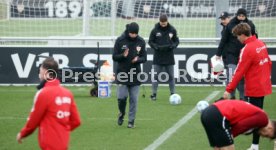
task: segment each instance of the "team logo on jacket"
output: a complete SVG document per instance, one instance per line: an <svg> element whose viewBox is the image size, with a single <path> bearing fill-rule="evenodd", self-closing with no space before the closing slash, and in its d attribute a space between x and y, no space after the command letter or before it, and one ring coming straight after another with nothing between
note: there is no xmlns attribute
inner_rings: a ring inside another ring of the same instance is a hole
<svg viewBox="0 0 276 150"><path fill-rule="evenodd" d="M141 46L137 46L136 48L137 52L138 55L141 50Z"/></svg>
<svg viewBox="0 0 276 150"><path fill-rule="evenodd" d="M55 100L55 103L58 105L62 105L62 99L59 97L58 96Z"/></svg>
<svg viewBox="0 0 276 150"><path fill-rule="evenodd" d="M156 35L156 37L161 37L162 36L160 32L157 32Z"/></svg>
<svg viewBox="0 0 276 150"><path fill-rule="evenodd" d="M127 45L123 45L121 49L124 50L126 50L128 48Z"/></svg>
<svg viewBox="0 0 276 150"><path fill-rule="evenodd" d="M169 33L170 40L173 36L173 33Z"/></svg>

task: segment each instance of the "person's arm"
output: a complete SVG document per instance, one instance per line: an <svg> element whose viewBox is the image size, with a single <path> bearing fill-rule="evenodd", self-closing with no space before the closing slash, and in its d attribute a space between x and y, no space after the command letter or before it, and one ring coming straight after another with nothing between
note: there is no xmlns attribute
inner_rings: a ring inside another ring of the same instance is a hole
<svg viewBox="0 0 276 150"><path fill-rule="evenodd" d="M255 35L257 39L258 37L258 35L254 24L252 22L252 31L251 31L253 36L254 35Z"/></svg>
<svg viewBox="0 0 276 150"><path fill-rule="evenodd" d="M172 38L172 43L171 48L173 49L177 48L177 47L179 44L179 39L176 29L173 29L173 32L174 34Z"/></svg>
<svg viewBox="0 0 276 150"><path fill-rule="evenodd" d="M70 130L72 131L79 126L80 126L81 122L80 120L80 116L75 102L73 98L73 95L72 98L72 102L70 110Z"/></svg>
<svg viewBox="0 0 276 150"><path fill-rule="evenodd" d="M20 135L21 139L28 136L29 135L38 127L41 121L44 117L45 114L47 110L47 99L45 99L45 94L42 94L41 91L38 91L34 99L34 102L33 107L29 116L28 120L26 124L20 132Z"/></svg>
<svg viewBox="0 0 276 150"><path fill-rule="evenodd" d="M143 63L147 61L147 54L146 50L145 41L141 47L141 49L138 55L137 60L135 63Z"/></svg>
<svg viewBox="0 0 276 150"><path fill-rule="evenodd" d="M228 41L230 36L230 34L232 34L230 30L231 30L230 27L231 26L227 26L226 25L225 30L223 33L218 47L216 55L217 56L221 57L222 55L223 50L225 45Z"/></svg>
<svg viewBox="0 0 276 150"><path fill-rule="evenodd" d="M125 58L124 53L121 53L121 47L119 47L119 43L118 39L117 39L114 46L114 49L112 57L114 61L119 61L117 62L124 60Z"/></svg>
<svg viewBox="0 0 276 150"><path fill-rule="evenodd" d="M250 54L249 53L249 48L248 50L246 46L241 50L239 61L236 69L233 76L232 75L232 79L228 85L227 84L226 91L229 93L233 92L239 82L243 77L249 68L252 62L252 59Z"/></svg>
<svg viewBox="0 0 276 150"><path fill-rule="evenodd" d="M257 129L266 126L268 123L268 119L265 113L257 112L257 113L251 116L239 121L237 124L233 125L231 130L234 137L238 136L240 134L244 133L249 130L253 129Z"/></svg>
<svg viewBox="0 0 276 150"><path fill-rule="evenodd" d="M254 24L250 19L248 24L250 25L251 29L251 34L256 36L257 39L258 37L258 32L257 34L256 28Z"/></svg>
<svg viewBox="0 0 276 150"><path fill-rule="evenodd" d="M155 42L155 37L156 39L155 35L156 35L155 29L153 29L150 34L149 40L148 43L152 49L157 50L158 50L158 46Z"/></svg>

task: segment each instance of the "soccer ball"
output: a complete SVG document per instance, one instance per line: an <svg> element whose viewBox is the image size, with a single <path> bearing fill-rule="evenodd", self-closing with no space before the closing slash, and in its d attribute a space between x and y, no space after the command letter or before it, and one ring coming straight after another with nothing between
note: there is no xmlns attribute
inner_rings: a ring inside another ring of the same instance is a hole
<svg viewBox="0 0 276 150"><path fill-rule="evenodd" d="M175 105L177 105L181 103L182 101L181 96L178 94L172 94L169 99L170 104Z"/></svg>
<svg viewBox="0 0 276 150"><path fill-rule="evenodd" d="M219 73L224 71L224 65L222 60L216 60L216 55L212 57L211 60L211 64L212 72L215 74Z"/></svg>
<svg viewBox="0 0 276 150"><path fill-rule="evenodd" d="M196 106L198 111L201 113L201 112L209 106L209 103L207 101L203 100L202 100L198 102Z"/></svg>

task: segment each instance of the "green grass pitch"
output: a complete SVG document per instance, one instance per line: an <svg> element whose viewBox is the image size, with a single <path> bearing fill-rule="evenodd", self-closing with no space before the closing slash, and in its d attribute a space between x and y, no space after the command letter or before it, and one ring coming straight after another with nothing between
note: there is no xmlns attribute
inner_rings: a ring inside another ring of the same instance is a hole
<svg viewBox="0 0 276 150"><path fill-rule="evenodd" d="M155 102L149 100L150 91L150 87L145 87L146 94L146 98L142 98L143 88L140 89L140 92L136 122L136 128L130 130L126 127L127 118L122 126L117 126L117 116L118 112L117 108L116 91L114 86L112 90L112 97L105 99L94 98L89 96L90 87L84 86L79 87L68 87L74 94L82 120L82 125L71 133L70 150L141 150L148 146L164 132L171 127L180 119L193 109L197 101L204 99L214 91L220 91L220 94L215 97L218 98L222 95L224 87L177 87L176 91L183 98L182 104L175 106L170 105L168 101L169 93L168 87L159 87L158 100ZM33 102L33 98L36 91L34 86L24 87L0 86L0 150L28 150L39 149L37 139L37 131L23 141L21 145L16 143L16 135L25 123ZM211 150L208 143L206 135L199 119L200 116L198 112L195 116L180 128L157 149L162 150ZM273 88L274 92L265 98L265 104L264 108L268 113L270 117L276 119L276 113L275 109L276 103L276 88ZM248 148L251 143L251 136L246 136L242 135L235 139L236 149L241 150ZM267 150L273 149L273 141L266 139L261 139L260 149Z"/></svg>
<svg viewBox="0 0 276 150"><path fill-rule="evenodd" d="M0 20L0 36L5 37L37 37L60 36L76 36L82 34L82 19L13 19L11 20ZM89 27L90 33L87 35L94 36L112 36L113 30L114 27L114 35L119 36L125 29L125 24L135 21L140 25L140 30L139 34L144 38L148 38L151 30L158 21L158 19L141 19L129 20L117 18L114 23L110 18L104 19L97 19L91 18ZM177 30L180 38L216 38L215 27L216 22L215 18L206 19L206 18L184 18L180 19L170 19L169 21ZM275 38L276 36L276 18L252 18L257 30L260 37L264 37Z"/></svg>

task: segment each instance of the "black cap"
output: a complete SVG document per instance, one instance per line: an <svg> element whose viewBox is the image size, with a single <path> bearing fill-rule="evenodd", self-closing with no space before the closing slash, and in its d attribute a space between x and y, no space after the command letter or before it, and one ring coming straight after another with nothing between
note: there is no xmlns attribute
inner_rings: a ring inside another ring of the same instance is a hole
<svg viewBox="0 0 276 150"><path fill-rule="evenodd" d="M129 24L128 27L128 32L130 33L134 33L138 34L139 30L139 25L135 22L133 22Z"/></svg>
<svg viewBox="0 0 276 150"><path fill-rule="evenodd" d="M230 16L228 12L222 12L220 15L219 19L224 19L229 17Z"/></svg>
<svg viewBox="0 0 276 150"><path fill-rule="evenodd" d="M239 8L236 15L239 16L237 15L243 14L241 15L247 16L247 11L243 8Z"/></svg>

